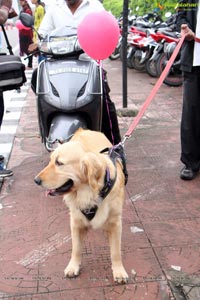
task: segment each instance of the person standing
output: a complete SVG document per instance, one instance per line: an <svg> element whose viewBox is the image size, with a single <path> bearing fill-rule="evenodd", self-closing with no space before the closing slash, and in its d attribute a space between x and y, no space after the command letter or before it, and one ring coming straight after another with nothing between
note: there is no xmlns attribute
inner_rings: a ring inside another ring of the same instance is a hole
<svg viewBox="0 0 200 300"><path fill-rule="evenodd" d="M183 102L180 133L181 141L181 162L185 165L180 172L180 178L184 180L192 180L198 175L200 168L200 45L200 41L195 41L195 36L200 39L200 0L181 0L178 5L178 10L176 24L177 22L177 29L181 31L181 35L186 36L181 51L181 68L183 72Z"/></svg>
<svg viewBox="0 0 200 300"><path fill-rule="evenodd" d="M43 18L45 14L45 10L44 3L41 2L41 0L31 0L32 4L35 5L34 18L34 28L37 29L33 33L33 42L36 43L38 38L37 33L38 30ZM38 59L38 63L44 59L44 57L43 55L39 55Z"/></svg>
<svg viewBox="0 0 200 300"><path fill-rule="evenodd" d="M25 29L24 28L19 30L19 36L20 52L20 56L23 56L24 54L28 55L29 54L28 49L29 45L33 43L33 33L32 29L29 28ZM27 1L28 0L20 0L21 9L21 13L22 12L32 15L32 11L30 6ZM28 56L28 63L27 67L31 69L32 69L32 65L33 57L32 55L30 56Z"/></svg>
<svg viewBox="0 0 200 300"><path fill-rule="evenodd" d="M1 0L0 3L0 24L2 25L7 21L9 14L10 9L11 11L12 4L12 0ZM2 155L0 155L0 178L3 178L8 177L13 175L13 172L10 170L3 168L4 162L4 156ZM4 104L3 91L0 90L0 129L2 124L4 112Z"/></svg>

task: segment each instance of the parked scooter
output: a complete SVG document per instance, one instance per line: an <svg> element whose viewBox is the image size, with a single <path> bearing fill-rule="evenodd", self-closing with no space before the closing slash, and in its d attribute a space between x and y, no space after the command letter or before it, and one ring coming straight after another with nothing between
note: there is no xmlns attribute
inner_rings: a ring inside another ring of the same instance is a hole
<svg viewBox="0 0 200 300"><path fill-rule="evenodd" d="M154 40L158 43L158 45L154 50L153 54L150 59L152 66L155 66L157 72L157 76L159 77L164 69L166 65L178 43L180 36L181 35L177 32L160 31L156 32L151 34L151 35ZM176 58L169 72L164 81L164 83L170 86L178 86L182 85L183 80L182 75L182 73L180 69L180 53Z"/></svg>
<svg viewBox="0 0 200 300"><path fill-rule="evenodd" d="M138 35L134 34L133 34L128 37L127 58L127 64L129 68L133 68L139 71L144 71L145 69L146 63L151 56L157 44L150 36L139 34Z"/></svg>
<svg viewBox="0 0 200 300"><path fill-rule="evenodd" d="M127 52L127 65L129 68L133 68L139 71L143 71L147 69L146 65L154 50L158 43L151 37L150 33L153 32L159 28L164 28L168 26L167 23L162 20L160 16L156 13L150 13L142 17L139 17L135 20L133 25L129 29L128 41ZM151 74L153 77L157 75Z"/></svg>
<svg viewBox="0 0 200 300"><path fill-rule="evenodd" d="M123 39L122 36L123 32L122 34L123 28L123 12L120 17L118 19L118 23L120 30L120 34L117 45L116 46L116 47L113 52L109 57L110 60L115 60L121 57L122 55L122 43ZM128 27L130 27L136 18L136 16L132 15L131 14L131 10L129 10L128 21Z"/></svg>
<svg viewBox="0 0 200 300"><path fill-rule="evenodd" d="M102 119L102 69L96 61L88 57L79 46L76 30L70 27L65 27L53 31L40 41L39 52L47 57L38 66L36 91L37 99L38 117L41 139L48 151L52 151L60 144L69 140L76 130L80 127L98 131L101 131ZM23 24L28 27L33 27L33 17L22 12L20 18Z"/></svg>

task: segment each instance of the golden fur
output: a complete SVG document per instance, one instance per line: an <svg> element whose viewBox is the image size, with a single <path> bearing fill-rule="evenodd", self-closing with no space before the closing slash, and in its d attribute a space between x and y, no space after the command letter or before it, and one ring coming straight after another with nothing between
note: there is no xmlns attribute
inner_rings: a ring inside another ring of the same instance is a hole
<svg viewBox="0 0 200 300"><path fill-rule="evenodd" d="M80 270L82 241L88 229L91 228L96 229L101 228L107 232L110 246L113 276L115 281L119 283L127 282L128 276L122 264L121 257L121 234L122 226L121 222L122 208L124 197L124 176L120 161L116 163L116 168L108 155L99 153L103 149L107 147L111 147L111 143L108 140L102 133L88 130L79 129L70 141L58 147L51 155L49 164L35 177L35 182L48 189L50 194L55 194L59 192L59 188L67 182L74 185L69 187L69 190L62 192L64 201L69 208L70 212L70 221L72 240L72 252L71 259L64 272L66 277L73 277L78 275ZM106 169L109 169L111 178L116 177L116 181L111 191L103 201L99 196L99 192L104 185L104 180ZM80 210L89 209L95 205L99 206L94 218L90 222Z"/></svg>

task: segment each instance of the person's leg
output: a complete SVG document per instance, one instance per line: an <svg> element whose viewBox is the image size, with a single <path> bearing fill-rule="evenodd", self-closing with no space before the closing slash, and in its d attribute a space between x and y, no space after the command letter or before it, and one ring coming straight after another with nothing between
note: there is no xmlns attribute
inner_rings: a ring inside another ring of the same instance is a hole
<svg viewBox="0 0 200 300"><path fill-rule="evenodd" d="M31 87L34 93L36 93L36 89L37 79L37 75L38 69L37 68L33 70L31 80Z"/></svg>
<svg viewBox="0 0 200 300"><path fill-rule="evenodd" d="M104 70L103 77L103 108L102 127L102 131L114 146L121 142L121 137L119 127L115 105L111 100L109 95L110 89L107 80L106 76L106 72Z"/></svg>
<svg viewBox="0 0 200 300"><path fill-rule="evenodd" d="M1 129L2 119L3 121L4 107L3 92L2 93L0 90L0 127ZM0 163L2 167L2 163L4 160L4 156L2 155L0 155ZM1 170L1 166L0 168Z"/></svg>
<svg viewBox="0 0 200 300"><path fill-rule="evenodd" d="M181 179L193 179L200 168L200 68L195 68L191 73L184 73L183 100L183 105L181 123L181 161L185 164L186 168L181 171ZM187 176L188 171L191 173Z"/></svg>
<svg viewBox="0 0 200 300"><path fill-rule="evenodd" d="M0 155L0 178L3 178L8 177L13 175L13 172L11 170L5 169L4 168L4 156L2 155ZM4 108L4 102L3 93L4 92L0 91L0 127L1 129L2 120L3 122Z"/></svg>
<svg viewBox="0 0 200 300"><path fill-rule="evenodd" d="M28 57L28 63L27 67L30 68L32 68L33 58L32 54L31 56Z"/></svg>
<svg viewBox="0 0 200 300"><path fill-rule="evenodd" d="M102 131L114 146L121 142L121 138L119 130L119 128L116 111L114 103L108 98L108 94L106 97L106 100L103 101L103 108L102 127Z"/></svg>
<svg viewBox="0 0 200 300"><path fill-rule="evenodd" d="M45 55L40 54L38 57L38 64L42 61L46 59Z"/></svg>
<svg viewBox="0 0 200 300"><path fill-rule="evenodd" d="M119 127L117 115L114 103L111 100L109 95L110 89L107 80L106 76L106 72L104 70L103 85L103 106L102 127L102 131L110 141L113 145L118 145L118 146L114 148L121 158L122 163L123 167L123 170L125 178L125 184L127 183L128 179L128 172L126 166L126 158L123 145L120 144L121 140L120 130Z"/></svg>
<svg viewBox="0 0 200 300"><path fill-rule="evenodd" d="M3 93L4 92L0 91L0 127L1 129L2 119L3 121L4 109L4 104Z"/></svg>

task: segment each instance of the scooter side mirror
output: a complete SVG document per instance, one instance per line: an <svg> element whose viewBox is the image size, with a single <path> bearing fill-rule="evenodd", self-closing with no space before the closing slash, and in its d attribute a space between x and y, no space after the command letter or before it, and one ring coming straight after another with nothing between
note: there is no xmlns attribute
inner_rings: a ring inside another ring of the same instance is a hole
<svg viewBox="0 0 200 300"><path fill-rule="evenodd" d="M19 16L19 18L23 25L29 28L32 28L37 34L40 40L42 40L42 38L34 27L34 19L32 15L22 12L21 12Z"/></svg>
<svg viewBox="0 0 200 300"><path fill-rule="evenodd" d="M19 18L23 25L27 27L32 28L34 25L34 20L33 16L32 16L29 14L22 12L21 12L19 16Z"/></svg>

